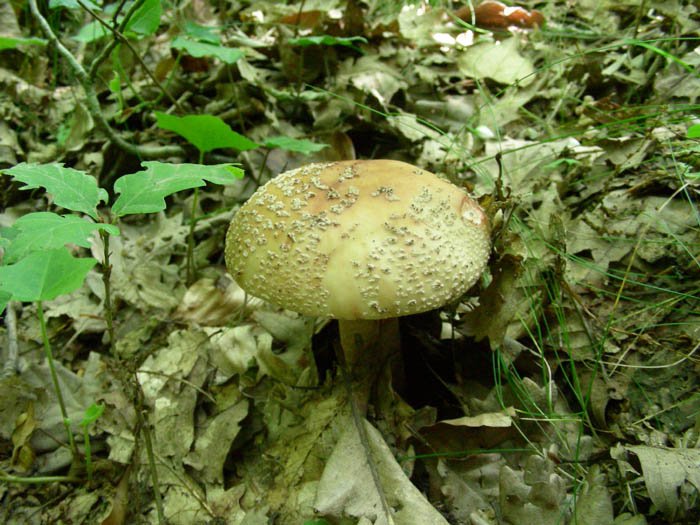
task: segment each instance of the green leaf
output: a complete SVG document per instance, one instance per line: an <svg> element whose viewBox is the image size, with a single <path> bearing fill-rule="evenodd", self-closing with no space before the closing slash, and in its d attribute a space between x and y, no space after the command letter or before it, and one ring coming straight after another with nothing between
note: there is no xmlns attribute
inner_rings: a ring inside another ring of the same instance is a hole
<svg viewBox="0 0 700 525"><path fill-rule="evenodd" d="M699 138L700 136L700 124L696 124L689 127L687 131L686 138L692 139L695 138Z"/></svg>
<svg viewBox="0 0 700 525"><path fill-rule="evenodd" d="M59 7L64 7L70 9L82 9L82 6L75 0L49 0L49 9L55 9ZM101 11L101 8L90 0L83 0L83 3L89 8L98 12Z"/></svg>
<svg viewBox="0 0 700 525"><path fill-rule="evenodd" d="M222 185L230 184L234 182L234 179L242 179L244 176L244 171L242 168L232 165L221 164L220 166L225 167L226 172L219 170L213 170L205 176L206 180L212 183ZM217 166L215 165L211 167Z"/></svg>
<svg viewBox="0 0 700 525"><path fill-rule="evenodd" d="M137 10L128 22L125 31L132 31L141 35L148 36L155 33L159 26L162 13L161 0L146 0Z"/></svg>
<svg viewBox="0 0 700 525"><path fill-rule="evenodd" d="M190 115L183 117L172 116L161 112L156 112L157 124L160 128L172 131L184 137L200 151L205 152L220 148L233 148L243 151L255 148L260 145L235 132L221 118L210 115Z"/></svg>
<svg viewBox="0 0 700 525"><path fill-rule="evenodd" d="M367 43L367 40L363 37L358 36L341 38L328 35L320 35L318 36L313 36L290 39L289 38L288 43L294 45L306 46L313 45L329 45L327 46L339 45L356 48L353 45L354 42L358 42Z"/></svg>
<svg viewBox="0 0 700 525"><path fill-rule="evenodd" d="M68 121L64 121L60 123L57 131L56 138L57 143L60 147L64 146L69 137L73 118L69 118Z"/></svg>
<svg viewBox="0 0 700 525"><path fill-rule="evenodd" d="M45 45L47 44L46 40L41 39L32 37L28 38L18 38L4 37L0 36L0 51L8 49L14 49L21 45Z"/></svg>
<svg viewBox="0 0 700 525"><path fill-rule="evenodd" d="M108 86L110 92L114 93L119 95L121 92L121 78L118 73L114 72L114 74L113 78L109 81Z"/></svg>
<svg viewBox="0 0 700 525"><path fill-rule="evenodd" d="M579 165L583 163L575 159L561 158L554 161L543 166L543 168L552 169L562 164L566 164L568 166L575 165Z"/></svg>
<svg viewBox="0 0 700 525"><path fill-rule="evenodd" d="M10 293L0 290L0 314L2 314L5 308L7 303L12 297Z"/></svg>
<svg viewBox="0 0 700 525"><path fill-rule="evenodd" d="M9 247L11 243L17 235L18 231L10 227L0 227L0 249L5 249Z"/></svg>
<svg viewBox="0 0 700 525"><path fill-rule="evenodd" d="M90 43L100 39L108 35L109 31L102 25L98 22L91 22L81 28L77 35L71 38L77 41L85 43Z"/></svg>
<svg viewBox="0 0 700 525"><path fill-rule="evenodd" d="M98 262L92 258L73 258L65 247L60 249L35 251L15 264L0 267L0 292L5 292L11 294L13 300L29 302L51 300L60 295L70 293L81 286L88 271Z"/></svg>
<svg viewBox="0 0 700 525"><path fill-rule="evenodd" d="M178 37L171 43L171 47L178 49L182 49L190 55L194 57L200 57L209 56L217 58L228 64L232 64L239 60L245 53L243 50L225 47L202 42L199 42L182 37Z"/></svg>
<svg viewBox="0 0 700 525"><path fill-rule="evenodd" d="M12 228L17 233L5 253L3 260L6 264L12 264L32 251L62 248L65 244L72 243L86 248L90 247L90 238L95 230L105 230L111 235L119 235L119 230L116 226L100 223L93 223L74 215L63 216L48 212L38 212L25 215L14 222Z"/></svg>
<svg viewBox="0 0 700 525"><path fill-rule="evenodd" d="M288 151L298 152L308 156L310 153L319 151L328 146L327 144L318 144L305 139L300 140L282 136L283 137L272 137L266 139L263 145L268 149L279 148Z"/></svg>
<svg viewBox="0 0 700 525"><path fill-rule="evenodd" d="M198 41L205 42L216 45L220 43L220 38L215 28L207 26L203 26L187 20L185 26L185 33L191 38Z"/></svg>
<svg viewBox="0 0 700 525"><path fill-rule="evenodd" d="M70 210L85 213L94 219L98 219L96 208L99 203L108 201L108 194L104 189L98 188L95 178L80 171L64 167L59 163L43 165L22 163L11 168L2 170L5 174L9 174L16 180L27 184L20 189L31 189L41 187L54 195L54 204Z"/></svg>
<svg viewBox="0 0 700 525"><path fill-rule="evenodd" d="M101 404L99 406L92 402L91 406L86 409L84 416L80 424L84 427L98 419L102 414L104 410L105 406Z"/></svg>
<svg viewBox="0 0 700 525"><path fill-rule="evenodd" d="M227 164L217 165L181 164L176 165L163 163L155 161L141 163L146 169L140 172L123 176L115 182L114 187L115 192L120 194L112 207L112 212L119 217L129 214L144 213L152 213L164 210L166 206L164 198L179 191L205 185L205 180L217 184L231 184L235 178L243 177L243 170Z"/></svg>

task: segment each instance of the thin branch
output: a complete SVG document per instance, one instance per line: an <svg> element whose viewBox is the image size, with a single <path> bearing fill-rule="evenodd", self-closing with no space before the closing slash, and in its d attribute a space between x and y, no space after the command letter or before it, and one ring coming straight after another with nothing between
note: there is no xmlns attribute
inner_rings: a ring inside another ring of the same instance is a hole
<svg viewBox="0 0 700 525"><path fill-rule="evenodd" d="M80 478L71 476L49 476L27 477L16 476L8 474L3 471L0 474L0 481L8 483L33 484L62 483L80 483L84 480Z"/></svg>
<svg viewBox="0 0 700 525"><path fill-rule="evenodd" d="M100 128L107 136L110 142L126 152L141 158L162 158L170 156L184 156L184 150L179 146L174 145L170 146L148 147L134 144L125 140L112 128L102 112L97 95L91 80L87 73L67 48L62 45L46 20L40 12L35 0L29 0L30 9L48 39L56 48L59 53L67 60L77 79L85 92L87 109Z"/></svg>
<svg viewBox="0 0 700 525"><path fill-rule="evenodd" d="M163 86L147 66L139 54L134 48L131 43L120 31L113 27L103 20L81 0L77 0L78 4L84 9L104 27L113 33L114 41L118 41L126 46L131 52L151 80L171 102L182 111L182 108L180 108L178 102Z"/></svg>
<svg viewBox="0 0 700 525"><path fill-rule="evenodd" d="M3 379L13 376L16 372L18 363L17 321L15 306L15 301L8 301L6 308L5 323L7 331L7 337L8 341L7 346L7 357L2 370L1 377Z"/></svg>
<svg viewBox="0 0 700 525"><path fill-rule="evenodd" d="M126 0L122 0L120 4L113 15L111 27L116 27L118 32L121 34L125 30L126 26L133 15L143 4L146 0L138 0L132 4L130 8L122 19L121 23L117 24L117 18L119 13L123 7ZM117 39L112 39L98 54L93 61L88 71L90 78L94 79L100 65L117 45Z"/></svg>

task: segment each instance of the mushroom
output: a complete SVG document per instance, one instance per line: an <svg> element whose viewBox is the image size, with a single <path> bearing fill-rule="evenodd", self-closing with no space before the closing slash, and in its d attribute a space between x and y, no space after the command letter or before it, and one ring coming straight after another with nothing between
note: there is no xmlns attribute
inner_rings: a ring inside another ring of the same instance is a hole
<svg viewBox="0 0 700 525"><path fill-rule="evenodd" d="M281 174L258 189L233 218L226 237L225 257L228 270L239 285L249 293L290 310L312 316L324 316L338 319L343 353L354 385L359 385L357 402L365 410L372 384L383 364L398 347L398 317L436 309L460 296L475 283L486 266L490 251L489 223L482 209L459 188L431 173L406 163L392 160L355 160L310 164Z"/></svg>

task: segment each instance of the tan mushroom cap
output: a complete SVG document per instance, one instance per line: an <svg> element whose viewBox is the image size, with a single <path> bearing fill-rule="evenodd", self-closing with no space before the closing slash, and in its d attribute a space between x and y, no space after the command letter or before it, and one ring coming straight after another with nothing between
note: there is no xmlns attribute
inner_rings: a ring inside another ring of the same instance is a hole
<svg viewBox="0 0 700 525"><path fill-rule="evenodd" d="M479 206L459 188L431 173L402 162L390 160L356 160L308 165L281 174L260 188L239 210L232 221L226 237L225 257L228 269L240 286L250 293L285 308L309 315L351 320L388 318L422 312L437 308L462 294L474 284L486 266L490 250L489 222Z"/></svg>

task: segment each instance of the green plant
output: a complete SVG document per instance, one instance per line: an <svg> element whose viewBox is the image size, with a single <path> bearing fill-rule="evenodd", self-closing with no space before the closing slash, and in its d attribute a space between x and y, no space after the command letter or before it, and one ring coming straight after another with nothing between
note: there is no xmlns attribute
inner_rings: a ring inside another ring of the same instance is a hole
<svg viewBox="0 0 700 525"><path fill-rule="evenodd" d="M77 259L72 257L66 248L36 250L14 264L0 267L0 285L9 299L37 303L38 313L47 362L49 367L54 389L68 436L70 448L74 462L77 458L77 452L70 427L71 426L54 366L52 351L47 335L42 303L63 294L69 293L80 287L86 274L97 261L91 258ZM58 275L58 279L52 278Z"/></svg>
<svg viewBox="0 0 700 525"><path fill-rule="evenodd" d="M182 136L197 148L199 155L198 163L202 165L204 153L220 148L232 148L242 151L254 148L260 145L233 131L221 118L210 115L188 115L181 118L156 111L157 123L160 128L172 131ZM195 278L195 270L193 262L194 240L194 230L196 222L196 210L198 198L198 188L195 186L193 196L188 237L186 263L187 281L189 285Z"/></svg>
<svg viewBox="0 0 700 525"><path fill-rule="evenodd" d="M243 152L261 146L267 149L261 166L264 166L270 150L276 148L307 154L323 149L327 145L286 137L268 137L262 145L250 140L234 131L221 118L211 115L188 115L181 118L156 111L157 123L160 128L175 132L180 135L197 148L199 155L198 163L203 164L204 153L221 148L232 148ZM194 237L194 229L197 221L196 212L198 197L198 188L194 187L187 246L187 283L191 283L196 277L196 270L193 263Z"/></svg>
<svg viewBox="0 0 700 525"><path fill-rule="evenodd" d="M86 409L84 417L80 424L83 428L85 448L85 455L88 484L92 485L92 463L90 443L90 439L88 431L88 426L100 417L104 410L104 405L97 405L93 403L88 409Z"/></svg>
<svg viewBox="0 0 700 525"><path fill-rule="evenodd" d="M38 311L46 357L74 461L77 461L77 452L59 382L55 371L51 346L47 335L43 310L43 302L71 292L80 287L89 270L98 262L92 257L74 257L65 245L72 244L87 248L94 232L98 232L104 243L104 256L102 268L105 291L105 314L110 344L114 345L113 315L110 296L109 237L120 233L115 223L118 218L131 214L154 213L165 209L165 197L182 190L204 185L206 181L218 184L227 184L244 175L241 169L231 165L204 166L187 164L171 165L158 162L143 162L145 170L120 177L113 187L119 196L106 212L111 222L106 222L98 215L97 206L107 201L107 191L98 187L96 179L83 172L65 167L60 164L40 165L23 163L2 172L25 184L22 189L43 188L54 196L53 204L79 214L61 215L50 212L30 213L22 217L2 233L1 241L6 250L0 269L0 313L9 300L37 303Z"/></svg>

